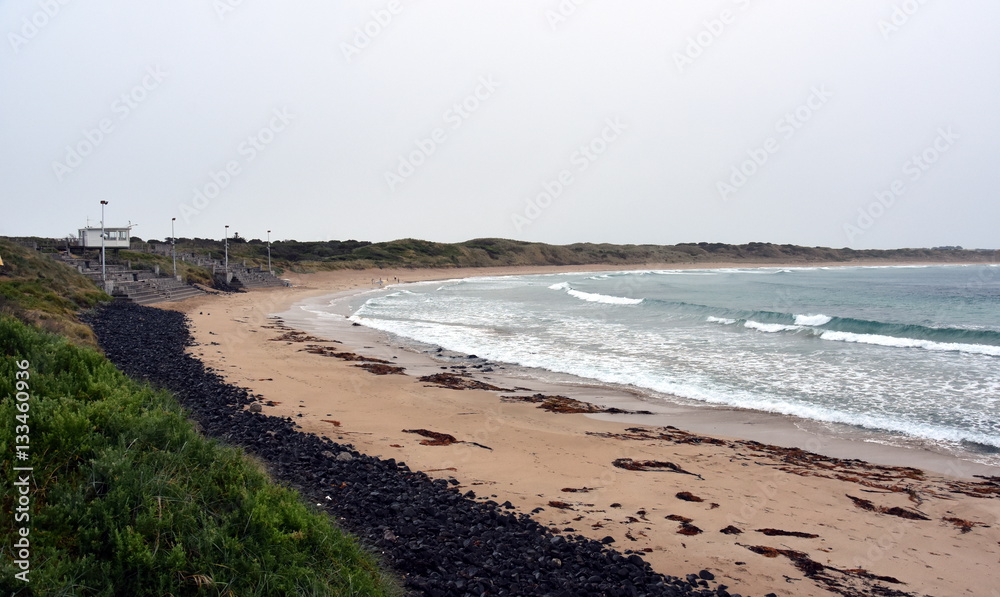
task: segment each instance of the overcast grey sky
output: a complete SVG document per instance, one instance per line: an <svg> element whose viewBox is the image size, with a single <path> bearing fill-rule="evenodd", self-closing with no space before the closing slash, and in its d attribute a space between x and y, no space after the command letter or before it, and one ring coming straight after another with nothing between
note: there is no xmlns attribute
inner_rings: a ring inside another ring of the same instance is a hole
<svg viewBox="0 0 1000 597"><path fill-rule="evenodd" d="M409 237L448 242L488 236L561 243L769 242L864 248L952 245L998 248L1000 148L1000 4L994 0L717 0L709 1L593 0L386 0L345 2L236 0L111 1L9 0L0 4L0 111L1 235L66 236L88 222L98 226L101 200L108 200L107 225L139 224L132 233L144 238L168 238L174 216L177 236L221 238L228 229L248 238L342 239L381 240Z"/></svg>

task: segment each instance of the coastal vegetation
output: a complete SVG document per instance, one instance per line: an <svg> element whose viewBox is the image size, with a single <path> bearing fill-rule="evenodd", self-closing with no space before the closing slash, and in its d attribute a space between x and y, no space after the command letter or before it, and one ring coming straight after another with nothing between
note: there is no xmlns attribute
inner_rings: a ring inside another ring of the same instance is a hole
<svg viewBox="0 0 1000 597"><path fill-rule="evenodd" d="M997 259L999 252L982 252L957 249L930 249L858 250L846 248L803 247L794 245L757 242L739 245L706 242L669 245L628 245L581 243L561 245L493 238L483 238L457 243L439 243L415 239L405 239L376 243L353 241L306 242L290 240L274 241L271 245L272 266L302 272L349 268L354 269L400 267L454 267L600 265L686 264L731 262L752 264L869 261L893 262L906 261L950 262ZM267 245L258 241L237 242L229 241L230 260L237 259L260 265L266 265ZM223 249L222 242L199 239L200 249L219 254Z"/></svg>
<svg viewBox="0 0 1000 597"><path fill-rule="evenodd" d="M96 346L96 340L91 329L79 321L77 314L80 310L93 307L102 301L107 301L111 298L89 280L72 269L22 245L0 237L0 257L4 261L0 271L0 315L12 316L47 331L63 335L79 345Z"/></svg>
<svg viewBox="0 0 1000 597"><path fill-rule="evenodd" d="M228 242L229 262L267 268L269 250L271 267L279 274L288 271L303 273L339 269L450 267L602 265L641 266L648 264L697 264L742 263L757 265L864 262L868 264L910 262L995 262L1000 260L1000 250L966 250L956 247L862 250L847 248L810 247L762 242L735 244L702 242L667 245L587 243L560 245L495 238L480 238L457 243L441 243L409 238L377 243L353 240L308 241L274 240L270 244L257 238L247 239L236 233ZM162 271L169 271L171 263L166 242L157 239L143 240L134 236L131 251L122 251L118 256L135 264L158 265ZM178 238L175 249L179 255L192 254L221 260L226 250L222 239ZM190 283L209 283L209 270L178 260L178 272ZM44 239L32 239L41 247L45 247Z"/></svg>
<svg viewBox="0 0 1000 597"><path fill-rule="evenodd" d="M159 254L134 250L122 250L117 255L117 260L132 263L134 267L140 267L144 268L159 267L162 273L172 273L173 261L169 255ZM177 273L188 284L202 284L208 286L212 286L212 272L208 269L189 262L179 258L176 263L177 267Z"/></svg>
<svg viewBox="0 0 1000 597"><path fill-rule="evenodd" d="M297 492L272 482L263 467L240 451L201 436L172 395L127 377L94 348L93 332L78 319L79 312L110 299L84 276L25 247L0 239L0 347L0 439L3 455L0 473L9 483L20 479L25 492L3 491L0 536L7 555L0 560L0 593L11 595L398 595L397 582L384 574L375 558L339 529L327 515L306 504ZM15 563L22 549L29 554L30 568Z"/></svg>

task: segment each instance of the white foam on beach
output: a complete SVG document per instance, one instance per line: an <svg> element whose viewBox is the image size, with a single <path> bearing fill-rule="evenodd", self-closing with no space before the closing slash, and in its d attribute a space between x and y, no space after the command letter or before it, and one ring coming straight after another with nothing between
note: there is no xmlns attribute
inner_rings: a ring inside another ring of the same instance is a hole
<svg viewBox="0 0 1000 597"><path fill-rule="evenodd" d="M664 394L714 405L740 408L791 416L822 422L858 426L873 430L882 430L935 441L956 444L967 441L1000 448L1000 437L970 430L918 422L895 416L841 409L824 405L802 403L750 390L723 387L705 378L686 376L671 378L645 367L633 357L627 356L611 361L600 355L568 350L540 350L536 338L519 334L506 338L502 344L489 341L488 337L464 327L426 322L380 320L354 315L350 319L367 326L443 347L461 353L474 353L488 359L573 375L606 383L638 387Z"/></svg>
<svg viewBox="0 0 1000 597"><path fill-rule="evenodd" d="M795 315L795 324L802 326L820 326L824 325L832 320L832 317L821 314L815 315Z"/></svg>
<svg viewBox="0 0 1000 597"><path fill-rule="evenodd" d="M628 284L615 284L620 274L598 272L505 278L466 281L459 287L438 281L409 287L418 297L385 289L355 312L351 320L424 343L503 362L647 390L652 398L662 393L677 396L681 404L693 403L749 409L871 429L876 434L889 431L887 443L900 441L897 432L993 462L1000 459L992 450L959 445L963 442L1000 447L1000 434L991 415L999 405L1000 379L986 358L1000 356L1000 347L955 337L960 344L879 335L840 332L825 327L840 320L825 313L854 318L854 314L830 301L794 301L801 306L776 319L765 303L744 301L742 295L689 296L701 278L688 281L676 276L719 275L705 284L712 291L742 283L738 273L777 274L779 269L754 272L733 269L728 272L675 271L660 279L625 278ZM969 316L949 325L961 329L978 329ZM601 308L561 298L563 292L578 300L610 306ZM858 268L834 268L838 277ZM795 287L792 273L781 284ZM744 283L762 285L765 277ZM635 293L645 299L617 296ZM861 431L845 428L846 435ZM641 308L618 306L643 304Z"/></svg>
<svg viewBox="0 0 1000 597"><path fill-rule="evenodd" d="M919 348L932 351L951 352L959 352L995 356L1000 356L1000 346L973 344L951 343L943 343L926 340L869 334L861 334L837 331L825 331L818 336L825 340L876 345L901 348Z"/></svg>

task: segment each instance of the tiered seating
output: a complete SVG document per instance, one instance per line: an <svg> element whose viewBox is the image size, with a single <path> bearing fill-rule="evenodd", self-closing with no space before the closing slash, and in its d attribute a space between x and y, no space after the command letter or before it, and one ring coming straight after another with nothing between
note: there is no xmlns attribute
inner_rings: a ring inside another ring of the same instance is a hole
<svg viewBox="0 0 1000 597"><path fill-rule="evenodd" d="M236 268L231 270L234 277L231 283L235 286L239 286L247 289L269 287L286 286L285 282L275 276L270 272L257 268Z"/></svg>
<svg viewBox="0 0 1000 597"><path fill-rule="evenodd" d="M120 263L106 263L103 275L99 260L72 257L60 254L51 255L75 268L101 287L104 279L113 284L111 293L116 299L145 304L182 300L205 293L196 287L180 282L170 276L161 276L151 270L134 270ZM228 271L232 278L226 283L226 269L221 261L198 255L182 254L179 259L210 269L216 277L216 282L222 289L249 289L286 286L286 282L259 267L236 266L230 265Z"/></svg>
<svg viewBox="0 0 1000 597"><path fill-rule="evenodd" d="M155 277L133 282L124 283L115 287L114 293L117 298L140 304L150 304L162 302L183 300L190 297L205 294L202 290L182 282L172 277Z"/></svg>
<svg viewBox="0 0 1000 597"><path fill-rule="evenodd" d="M128 266L119 264L106 264L103 272L99 261L73 258L53 253L53 257L75 268L100 287L105 279L112 284L111 295L118 300L124 300L144 305L170 301L177 301L205 293L195 287L184 283L171 276L161 276L150 270L132 270Z"/></svg>

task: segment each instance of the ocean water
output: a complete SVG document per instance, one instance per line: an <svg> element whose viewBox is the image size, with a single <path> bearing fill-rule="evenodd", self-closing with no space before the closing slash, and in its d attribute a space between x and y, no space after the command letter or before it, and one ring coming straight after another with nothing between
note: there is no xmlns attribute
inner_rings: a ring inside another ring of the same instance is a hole
<svg viewBox="0 0 1000 597"><path fill-rule="evenodd" d="M918 441L970 455L983 464L1000 465L1000 267L992 265L676 270L493 277L410 284L389 288L366 299L351 317L353 321L409 339L498 361L636 388L652 399L727 406L796 416L814 422L869 431L886 443Z"/></svg>

